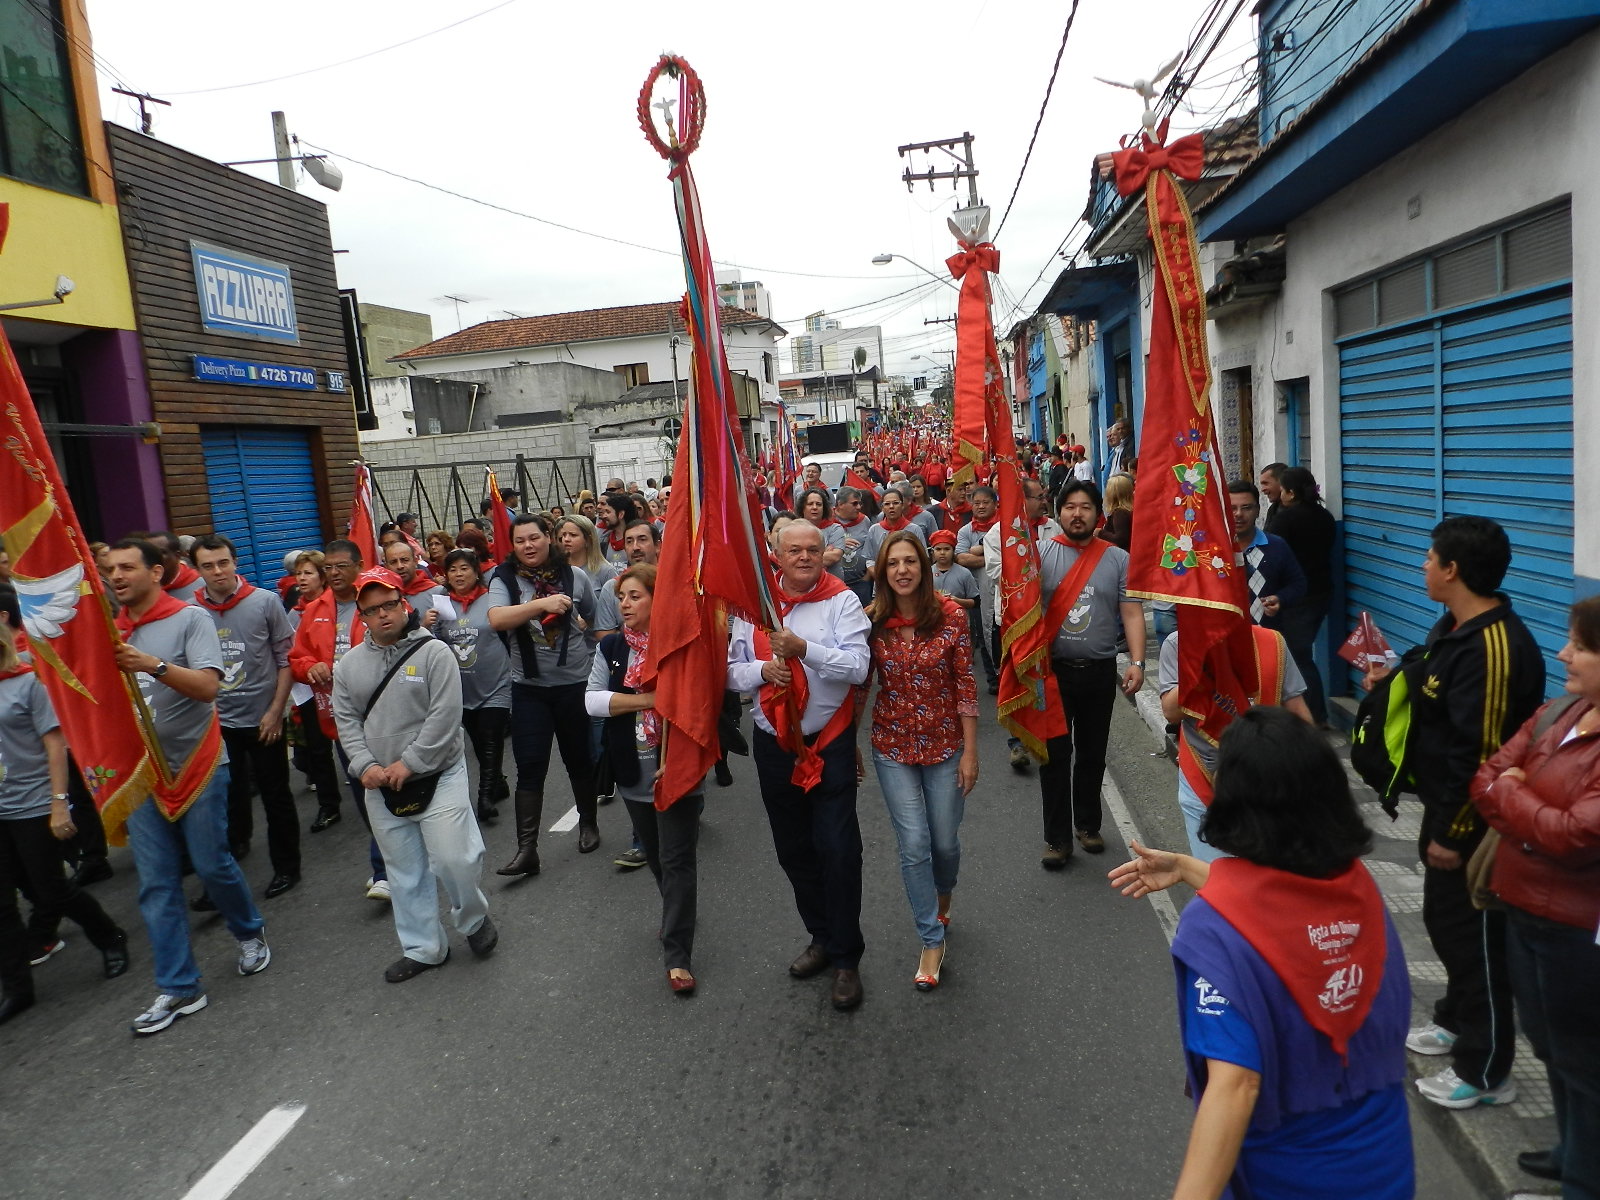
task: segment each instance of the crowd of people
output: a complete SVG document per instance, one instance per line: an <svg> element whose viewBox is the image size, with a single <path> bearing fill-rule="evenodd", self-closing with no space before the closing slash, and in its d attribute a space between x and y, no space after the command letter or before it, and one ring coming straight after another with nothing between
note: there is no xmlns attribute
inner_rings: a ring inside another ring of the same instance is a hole
<svg viewBox="0 0 1600 1200"><path fill-rule="evenodd" d="M835 1009L862 1004L862 839L856 803L869 756L896 840L916 956L911 985L934 993L947 965L965 800L979 782L979 688L999 689L1001 532L995 488L952 479L943 464L886 463L863 451L844 484L809 464L780 505L761 481L779 628L730 622L721 757L701 785L663 811L651 802L666 734L645 669L669 486L611 484L538 512L507 492L510 545L493 547L490 502L454 532L424 531L408 512L380 530L378 563L347 538L289 554L276 589L246 582L228 538L145 533L97 549L122 640L117 660L138 686L181 794L173 812L143 804L128 825L158 994L132 1027L153 1034L208 1003L189 937L188 910L219 912L238 944L236 970L250 976L271 964L262 913L244 873L259 795L266 828L269 901L298 886L303 868L291 764L315 796L312 835L342 820L345 793L370 833L362 894L391 906L400 955L383 973L396 984L443 965L451 950L435 883L449 896L448 924L482 957L500 940L482 884L485 827L510 811L516 849L498 875L537 876L552 754L559 753L584 855L600 848L599 804L621 797L634 837L613 861L656 879L665 981L673 996L693 996L698 832L708 784L730 785L729 753L751 755L776 854L807 937L789 974L830 977ZM1038 548L1051 672L1070 726L1037 767L1044 868L1105 851L1101 797L1115 700L1145 686L1148 621L1157 637L1157 690L1180 747L1177 799L1190 839L1182 854L1139 847L1111 881L1132 896L1184 882L1200 890L1174 943L1181 1029L1198 1113L1178 1195L1218 1196L1231 1178L1258 1196L1347 1194L1407 1196L1411 1169L1403 1099L1406 1051L1452 1059L1416 1085L1426 1099L1449 1108L1512 1103L1513 1010L1551 1078L1561 1142L1522 1156L1527 1171L1563 1180L1568 1197L1600 1195L1600 1051L1590 1012L1600 972L1600 599L1573 606L1564 697L1546 705L1543 657L1499 588L1512 556L1506 532L1486 517L1450 517L1434 530L1422 583L1445 616L1399 668L1412 684L1411 766L1422 804L1423 923L1449 981L1427 1024L1412 1029L1404 952L1361 857L1372 845L1328 740L1328 695L1315 661L1333 590L1334 524L1309 470L1277 464L1228 485L1237 563L1247 584L1256 687L1220 739L1181 704L1174 614L1127 594L1138 468L1126 426L1117 426L1095 471L1080 445L1018 445L1027 518ZM20 637L0 640L0 1022L34 1004L32 972L61 948L60 919L77 922L113 977L129 969L128 936L84 889L110 874L103 833ZM1475 895L1468 866L1492 829L1500 843ZM1035 759L1014 739L1006 752L1013 773L1033 772ZM19 633L17 599L0 588L0 616Z"/></svg>

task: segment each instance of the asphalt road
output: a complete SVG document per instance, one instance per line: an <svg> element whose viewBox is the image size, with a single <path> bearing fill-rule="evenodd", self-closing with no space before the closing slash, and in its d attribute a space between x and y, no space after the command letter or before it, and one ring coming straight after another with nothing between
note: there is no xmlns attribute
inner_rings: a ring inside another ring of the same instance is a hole
<svg viewBox="0 0 1600 1200"><path fill-rule="evenodd" d="M275 1108L294 1103L305 1111L231 1193L246 1200L293 1196L672 1197L1161 1197L1174 1180L1188 1128L1165 930L1152 905L1117 897L1102 877L1120 849L1053 874L1039 869L1037 782L1006 767L1002 735L989 718L982 723L982 776L963 825L964 859L943 986L928 996L911 987L918 949L899 878L892 834L871 771L859 799L866 849L864 1006L842 1015L827 1004L828 977L794 982L785 967L807 940L774 857L748 760L735 759L735 784L708 797L700 850L701 916L694 964L700 992L688 1001L668 994L655 935L660 913L650 876L610 865L627 834L621 805L601 808L602 850L579 857L575 832L544 835L544 874L511 884L491 874L512 848L509 821L489 827L485 880L502 940L491 960L474 961L459 938L448 965L401 986L384 983L381 969L399 954L387 908L363 899L364 837L355 819L305 840L306 882L263 906L275 959L266 973L243 979L234 972L231 939L216 917L193 919L211 1007L152 1037L134 1038L127 1025L154 993L130 860L114 851L118 877L94 890L134 935L134 967L119 981L100 980L97 955L70 925L67 950L36 972L40 1006L0 1030L0 1192L11 1198L224 1196L192 1189ZM1152 843L1180 838L1171 766L1152 756L1149 731L1126 709L1115 723L1113 777L1134 821ZM1475 1194L1426 1130L1417 1129L1425 1197ZM258 889L270 874L262 844L243 866Z"/></svg>

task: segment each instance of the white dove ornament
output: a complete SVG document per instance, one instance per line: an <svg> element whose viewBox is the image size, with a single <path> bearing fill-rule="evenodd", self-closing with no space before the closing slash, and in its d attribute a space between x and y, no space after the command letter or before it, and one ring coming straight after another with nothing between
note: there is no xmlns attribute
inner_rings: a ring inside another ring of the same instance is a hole
<svg viewBox="0 0 1600 1200"><path fill-rule="evenodd" d="M1151 79L1136 79L1130 83L1126 83L1095 76L1098 81L1116 87L1134 91L1144 100L1145 107L1141 115L1141 125L1147 135L1154 137L1158 118L1155 108L1155 102L1158 95L1157 86L1175 69L1182 58L1180 54L1161 67Z"/></svg>
<svg viewBox="0 0 1600 1200"><path fill-rule="evenodd" d="M41 579L29 579L20 575L13 575L13 583L17 591L25 628L30 636L39 639L54 639L63 636L63 625L75 618L84 577L82 564L75 564L60 573Z"/></svg>

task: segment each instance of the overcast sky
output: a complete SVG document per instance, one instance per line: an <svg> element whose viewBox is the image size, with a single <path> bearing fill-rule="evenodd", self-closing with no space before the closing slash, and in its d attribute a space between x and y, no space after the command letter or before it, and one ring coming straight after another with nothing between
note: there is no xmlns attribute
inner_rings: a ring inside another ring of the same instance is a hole
<svg viewBox="0 0 1600 1200"><path fill-rule="evenodd" d="M684 290L670 182L634 120L635 95L663 49L685 56L704 81L708 102L704 143L693 159L713 257L764 283L786 328L814 310L838 311L842 322L882 324L891 372L916 372L954 342L951 328L922 322L954 313L955 294L902 262L875 268L872 256L893 251L938 272L955 245L943 223L958 194L947 183L906 193L897 145L974 133L980 193L998 221L1014 186L1071 4L1008 0L862 0L778 6L711 0L550 4L549 0L282 0L251 6L206 0L88 0L106 117L137 128L137 107L108 90L117 83L173 101L155 112L155 136L221 162L272 155L270 111L281 108L303 141L435 185L565 225L670 251L667 255L613 244L484 207L341 160L346 182L337 195L303 179L301 190L328 204L341 279L366 301L430 313L436 335L454 331L458 316L443 294L467 296L462 322L670 299ZM1092 79L1146 76L1184 47L1209 0L1082 0L1050 106L1009 221L995 241L1003 257L996 320L1004 323L1024 295L1029 313L1064 263L1057 259L1028 291L1085 206L1092 158L1139 125L1138 98ZM1250 37L1247 13L1203 73L1192 102L1201 112L1236 95ZM416 36L420 40L327 70L241 87L362 55ZM1175 133L1201 124L1180 111ZM917 153L911 166L919 172L936 161Z"/></svg>

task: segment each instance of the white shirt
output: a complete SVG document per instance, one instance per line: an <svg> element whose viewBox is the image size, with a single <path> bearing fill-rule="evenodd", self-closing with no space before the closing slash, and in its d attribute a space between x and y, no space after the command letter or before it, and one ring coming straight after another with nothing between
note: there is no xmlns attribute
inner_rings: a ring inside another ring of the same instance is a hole
<svg viewBox="0 0 1600 1200"><path fill-rule="evenodd" d="M802 604L790 611L785 627L808 643L803 663L809 685L808 702L802 718L802 733L808 736L819 732L848 697L851 686L865 683L870 665L869 635L871 626L860 600L848 589L830 599ZM753 626L737 618L732 624L728 664L727 687L745 694L754 694L766 683L761 677L762 660L756 657ZM776 734L759 704L753 706L754 723L770 734Z"/></svg>
<svg viewBox="0 0 1600 1200"><path fill-rule="evenodd" d="M985 557L984 574L990 588L996 588L1001 578L1001 536L1004 525L998 520L983 537L983 549ZM1063 530L1054 519L1046 517L1035 535L1036 542L1043 542L1063 534ZM1000 606L996 603L994 614L995 624L1000 624L1003 616Z"/></svg>

